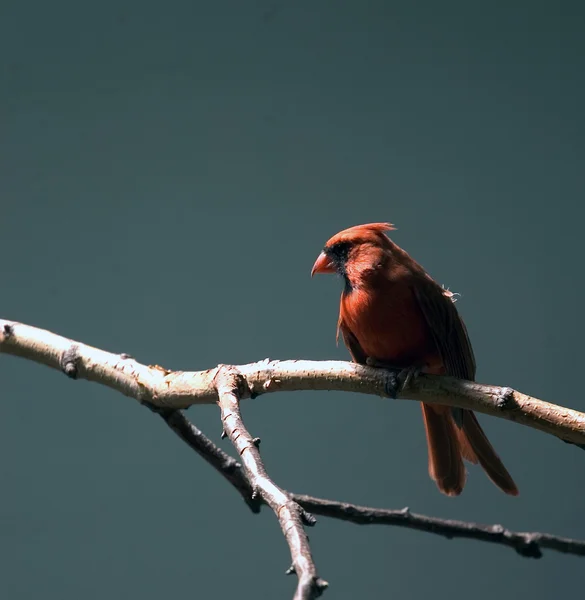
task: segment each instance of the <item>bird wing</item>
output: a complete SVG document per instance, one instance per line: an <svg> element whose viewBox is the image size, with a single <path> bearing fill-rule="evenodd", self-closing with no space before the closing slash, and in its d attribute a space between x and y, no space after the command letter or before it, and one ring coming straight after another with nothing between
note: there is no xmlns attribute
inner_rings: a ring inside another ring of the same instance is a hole
<svg viewBox="0 0 585 600"><path fill-rule="evenodd" d="M346 325L340 316L338 323L338 336L340 331L344 342L350 353L354 362L361 364L366 364L367 356L360 345L356 337Z"/></svg>
<svg viewBox="0 0 585 600"><path fill-rule="evenodd" d="M476 369L475 358L466 328L448 292L429 277L417 281L413 288L413 292L423 313L443 362L446 373L451 376L474 381Z"/></svg>

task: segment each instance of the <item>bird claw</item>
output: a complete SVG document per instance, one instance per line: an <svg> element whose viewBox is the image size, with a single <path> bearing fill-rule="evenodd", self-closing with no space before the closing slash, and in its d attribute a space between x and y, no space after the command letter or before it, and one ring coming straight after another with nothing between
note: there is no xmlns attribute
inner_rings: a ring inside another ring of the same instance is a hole
<svg viewBox="0 0 585 600"><path fill-rule="evenodd" d="M422 367L418 365L413 365L405 368L394 365L368 357L366 360L366 364L371 367L384 369L388 371L388 377L385 386L385 390L388 396L396 400L398 395L404 391L410 384L422 371Z"/></svg>
<svg viewBox="0 0 585 600"><path fill-rule="evenodd" d="M398 380L398 376L396 371L388 371L388 376L386 380L384 388L387 396L393 399L397 399L400 388L400 384Z"/></svg>
<svg viewBox="0 0 585 600"><path fill-rule="evenodd" d="M414 365L409 367L402 370L398 375L398 379L402 381L401 386L401 391L407 388L410 384L422 371L422 366Z"/></svg>

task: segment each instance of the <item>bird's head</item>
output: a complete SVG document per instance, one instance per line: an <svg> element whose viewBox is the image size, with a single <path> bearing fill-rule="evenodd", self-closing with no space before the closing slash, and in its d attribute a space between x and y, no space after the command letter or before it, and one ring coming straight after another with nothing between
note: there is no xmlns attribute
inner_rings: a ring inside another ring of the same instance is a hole
<svg viewBox="0 0 585 600"><path fill-rule="evenodd" d="M384 257L392 247L392 243L383 232L395 229L391 223L372 223L352 227L338 233L328 240L312 268L311 276L318 273L337 273L343 276L349 286L353 287L368 273L377 269L383 262Z"/></svg>

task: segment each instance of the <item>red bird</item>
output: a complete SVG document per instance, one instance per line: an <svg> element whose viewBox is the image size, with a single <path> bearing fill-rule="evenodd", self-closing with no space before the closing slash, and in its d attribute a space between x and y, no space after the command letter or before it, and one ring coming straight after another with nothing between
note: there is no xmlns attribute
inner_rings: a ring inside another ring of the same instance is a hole
<svg viewBox="0 0 585 600"><path fill-rule="evenodd" d="M338 273L343 277L345 286L341 296L338 329L354 361L361 364L387 365L411 373L413 369L439 375L443 374L474 381L476 368L474 356L466 328L452 300L452 294L435 282L415 260L383 233L394 228L390 223L373 223L353 227L340 232L329 240L313 266L312 273ZM429 473L441 492L450 496L460 495L465 484L466 474L462 458L481 465L490 479L507 494L518 495L517 487L481 428L473 412L469 410L422 403L422 409L428 446Z"/></svg>

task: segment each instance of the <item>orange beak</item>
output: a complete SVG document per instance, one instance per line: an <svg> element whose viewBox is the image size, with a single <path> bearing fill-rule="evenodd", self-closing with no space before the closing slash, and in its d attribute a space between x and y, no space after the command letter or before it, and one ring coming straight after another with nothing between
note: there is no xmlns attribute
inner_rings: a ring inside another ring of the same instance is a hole
<svg viewBox="0 0 585 600"><path fill-rule="evenodd" d="M321 252L313 266L311 273L311 278L317 273L335 273L336 271L334 263L331 260L324 252Z"/></svg>

